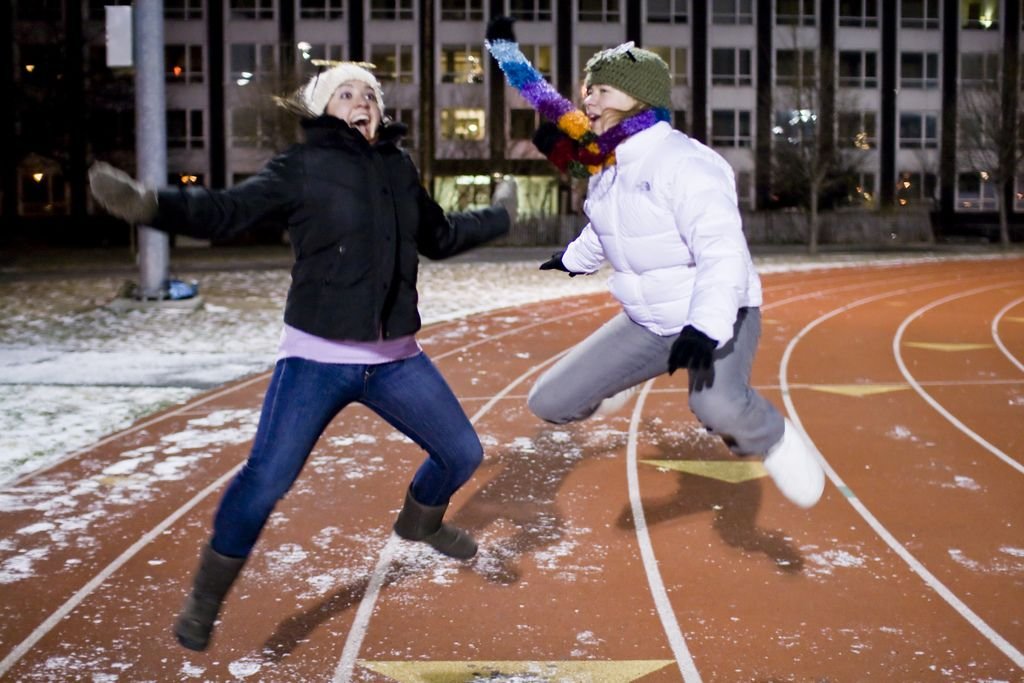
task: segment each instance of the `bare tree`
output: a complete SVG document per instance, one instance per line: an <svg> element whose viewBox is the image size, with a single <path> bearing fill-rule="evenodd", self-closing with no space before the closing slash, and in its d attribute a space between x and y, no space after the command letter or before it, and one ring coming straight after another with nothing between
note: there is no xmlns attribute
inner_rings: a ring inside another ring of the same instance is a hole
<svg viewBox="0 0 1024 683"><path fill-rule="evenodd" d="M778 83L773 131L772 170L772 195L776 206L799 207L806 215L809 254L818 252L820 233L820 209L837 207L846 198L856 194L857 176L874 131L861 130L850 135L850 131L840 131L850 138L848 145L840 144L835 134L835 123L846 113L856 114L855 104L834 96L832 64L830 59L824 68L819 68L814 49L801 49L794 31L792 50L778 50L776 68ZM827 108L834 114L823 122L820 113Z"/></svg>
<svg viewBox="0 0 1024 683"><path fill-rule="evenodd" d="M977 171L984 182L991 183L997 190L1000 244L1005 249L1010 246L1009 225L1009 202L1012 197L1015 180L1024 164L1024 138L1022 128L1024 117L1020 98L1005 90L1015 90L1014 84L1002 80L976 82L976 87L965 87L960 98L958 147L968 170Z"/></svg>

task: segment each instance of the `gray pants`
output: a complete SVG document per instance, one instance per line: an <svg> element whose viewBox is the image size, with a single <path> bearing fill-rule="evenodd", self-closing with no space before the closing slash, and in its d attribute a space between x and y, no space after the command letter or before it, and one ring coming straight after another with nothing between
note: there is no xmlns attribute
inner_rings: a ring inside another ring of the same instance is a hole
<svg viewBox="0 0 1024 683"><path fill-rule="evenodd" d="M667 372L669 353L677 335L659 336L620 313L573 349L538 379L528 395L528 405L532 412L545 421L561 424L588 418L603 399ZM750 387L750 374L760 335L760 308L740 309L735 325L733 340L714 352L714 381L712 387L695 390L695 375L691 373L689 379L689 408L709 431L720 436L729 448L738 455L764 454L783 437L784 425L783 418L776 408Z"/></svg>

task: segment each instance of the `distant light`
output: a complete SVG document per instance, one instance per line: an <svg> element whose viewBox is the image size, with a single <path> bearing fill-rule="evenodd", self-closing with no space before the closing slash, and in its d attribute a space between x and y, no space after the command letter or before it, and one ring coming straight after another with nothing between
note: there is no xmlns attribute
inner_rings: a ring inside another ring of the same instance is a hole
<svg viewBox="0 0 1024 683"><path fill-rule="evenodd" d="M980 18L979 22L985 29L989 29L993 24L994 22L991 14L986 14Z"/></svg>
<svg viewBox="0 0 1024 683"><path fill-rule="evenodd" d="M251 72L244 71L242 72L241 73L241 77L247 79L252 79L253 75Z"/></svg>
<svg viewBox="0 0 1024 683"><path fill-rule="evenodd" d="M297 45L298 49L303 52L307 52L311 50L312 46L311 44L305 41L300 41Z"/></svg>
<svg viewBox="0 0 1024 683"><path fill-rule="evenodd" d="M172 70L173 73L175 77L179 77L181 76L183 72L183 68L179 65L175 65Z"/></svg>
<svg viewBox="0 0 1024 683"><path fill-rule="evenodd" d="M239 78L236 82L238 86L244 86L251 82L250 81L249 79Z"/></svg>
<svg viewBox="0 0 1024 683"><path fill-rule="evenodd" d="M41 172L37 172L32 174L32 178L38 183L39 183L43 180L44 176L45 175Z"/></svg>
<svg viewBox="0 0 1024 683"><path fill-rule="evenodd" d="M180 178L182 184L193 184L197 182L198 178L196 175L182 174Z"/></svg>
<svg viewBox="0 0 1024 683"><path fill-rule="evenodd" d="M35 68L35 64L26 64L25 67L26 71L30 73L34 72Z"/></svg>
<svg viewBox="0 0 1024 683"><path fill-rule="evenodd" d="M983 181L988 181L990 178L990 174L986 171L980 171L980 176Z"/></svg>

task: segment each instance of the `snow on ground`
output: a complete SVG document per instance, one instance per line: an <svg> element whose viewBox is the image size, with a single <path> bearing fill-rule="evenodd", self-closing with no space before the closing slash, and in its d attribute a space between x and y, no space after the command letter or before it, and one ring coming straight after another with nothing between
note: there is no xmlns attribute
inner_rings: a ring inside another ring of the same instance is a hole
<svg viewBox="0 0 1024 683"><path fill-rule="evenodd" d="M251 268L235 260L216 270L207 263L199 272L175 275L198 281L204 305L195 311L154 307L148 310L116 312L108 308L125 279L138 279L123 272L69 271L30 276L17 269L0 269L0 303L0 488L33 471L44 468L155 411L184 402L200 392L244 376L270 369L274 361L289 273L284 264L275 268ZM424 262L420 272L420 309L426 324L525 303L606 291L607 271L588 277L569 278L560 273L539 271L537 267L552 250L486 249L445 262ZM761 273L800 269L877 265L882 257L865 254L809 260L800 255L756 259ZM929 254L917 254L913 260L944 258ZM905 257L889 255L886 262L902 261Z"/></svg>

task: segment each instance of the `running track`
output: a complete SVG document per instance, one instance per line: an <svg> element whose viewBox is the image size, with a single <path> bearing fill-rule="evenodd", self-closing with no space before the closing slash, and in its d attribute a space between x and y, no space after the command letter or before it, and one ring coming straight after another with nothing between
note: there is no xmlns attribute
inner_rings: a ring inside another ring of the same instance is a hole
<svg viewBox="0 0 1024 683"><path fill-rule="evenodd" d="M210 651L196 654L176 646L170 631L221 490L247 453L267 374L232 384L120 432L0 491L0 566L9 582L0 586L0 679L15 681L546 681L1021 681L1024 673L1024 262L1020 257L851 268L766 275L763 337L753 384L807 432L825 461L830 482L819 506L804 512L784 501L756 462L739 460L701 431L686 408L685 378L664 376L646 385L620 414L569 426L546 426L527 412L524 399L537 374L618 310L605 294L535 304L427 327L420 340L455 389L486 444L486 463L453 503L455 521L476 533L482 552L466 565L393 538L389 529L421 452L368 411L353 406L330 426L294 489L280 505L228 602Z"/></svg>

